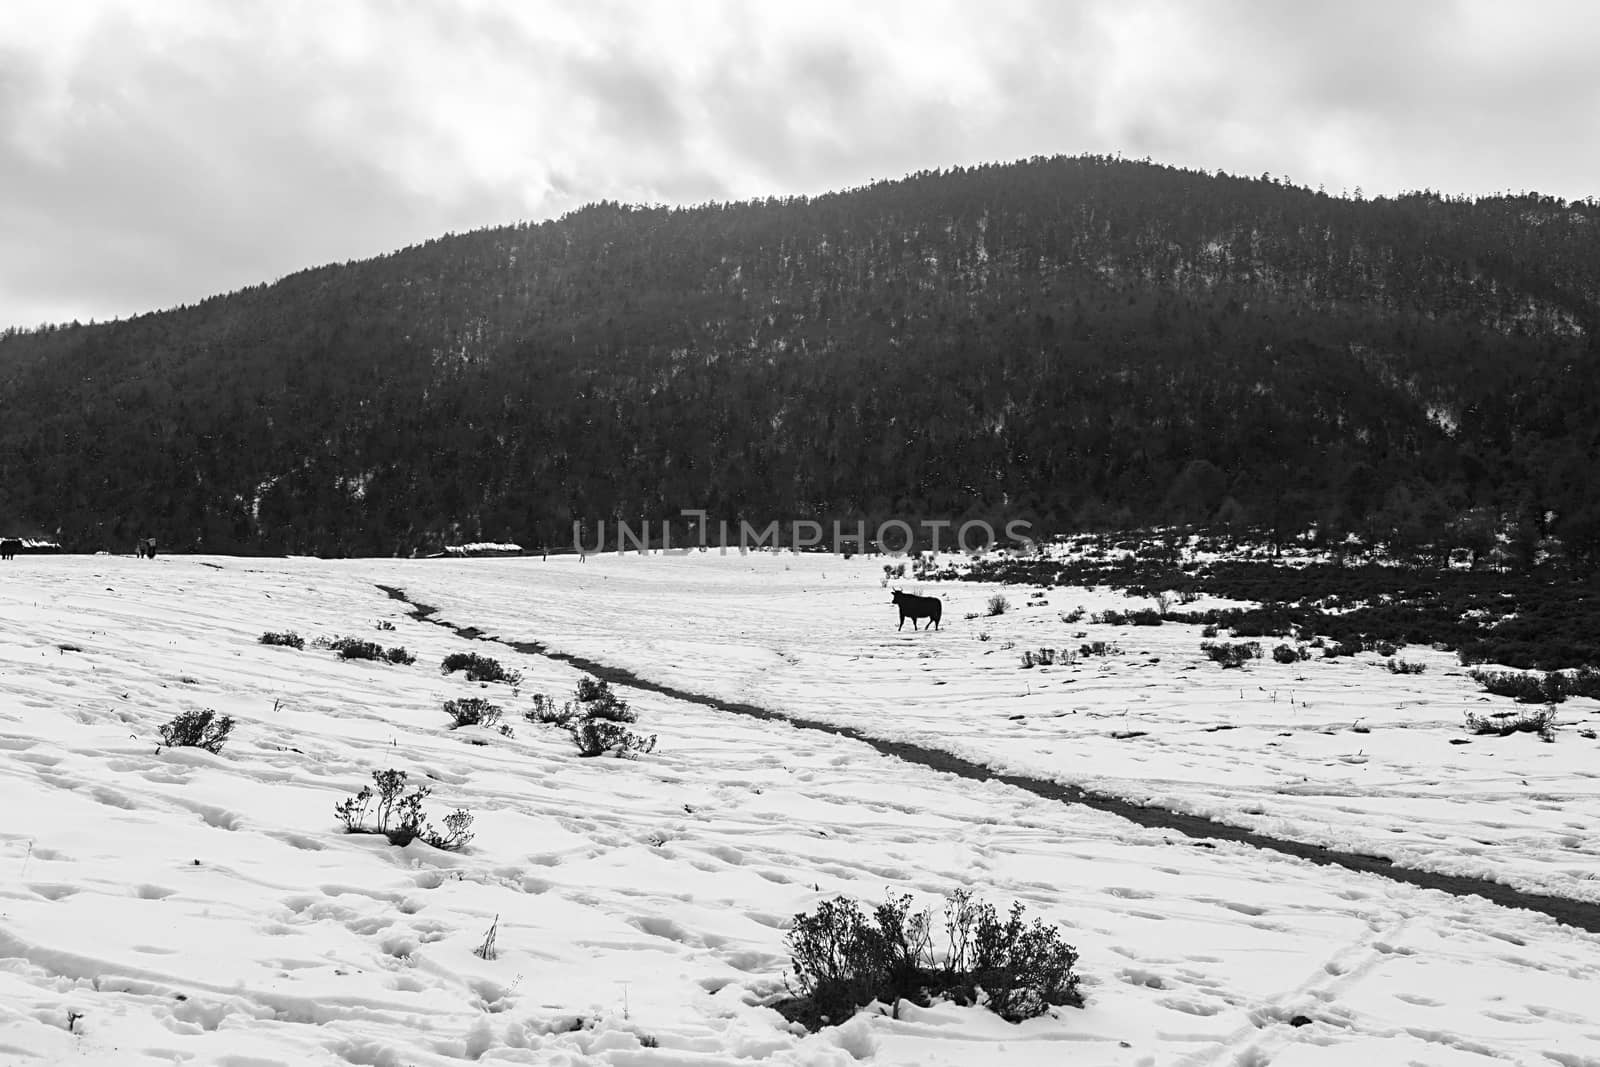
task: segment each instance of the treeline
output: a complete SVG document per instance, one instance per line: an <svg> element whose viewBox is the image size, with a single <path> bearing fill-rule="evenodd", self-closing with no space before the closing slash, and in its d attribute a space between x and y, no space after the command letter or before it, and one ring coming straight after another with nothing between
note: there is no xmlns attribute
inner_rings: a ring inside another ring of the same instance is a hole
<svg viewBox="0 0 1600 1067"><path fill-rule="evenodd" d="M391 555L473 540L566 545L574 521L674 519L687 507L724 519L1026 518L1043 530L1172 521L1356 531L1402 545L1521 529L1591 561L1600 549L1600 351L1600 205L1541 197L1344 199L1282 184L1099 158L1056 158L919 175L826 196L660 210L600 203L553 222L452 235L371 261L324 267L189 307L98 325L9 332L0 339L0 525L55 534L72 550L120 545L145 534L174 549Z"/></svg>

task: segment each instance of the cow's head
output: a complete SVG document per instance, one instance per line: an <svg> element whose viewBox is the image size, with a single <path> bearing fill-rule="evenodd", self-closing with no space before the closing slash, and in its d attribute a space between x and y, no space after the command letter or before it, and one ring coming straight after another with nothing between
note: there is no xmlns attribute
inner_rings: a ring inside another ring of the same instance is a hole
<svg viewBox="0 0 1600 1067"><path fill-rule="evenodd" d="M898 590L891 590L891 603L899 605L908 595Z"/></svg>

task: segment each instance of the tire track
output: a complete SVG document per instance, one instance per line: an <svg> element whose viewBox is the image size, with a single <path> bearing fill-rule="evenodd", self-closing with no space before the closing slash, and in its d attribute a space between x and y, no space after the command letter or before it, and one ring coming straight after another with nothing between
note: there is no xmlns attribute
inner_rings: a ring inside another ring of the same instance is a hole
<svg viewBox="0 0 1600 1067"><path fill-rule="evenodd" d="M519 642L491 636L474 627L457 625L437 616L438 608L411 600L401 588L377 584L386 595L407 605L413 618L445 628L466 639L487 641L524 653L563 662L612 683L727 712L848 738L869 745L885 756L976 781L1001 783L1065 804L1081 806L1122 817L1141 826L1181 834L1208 848L1221 841L1250 845L1325 866L1335 866L1461 897L1479 896L1501 906L1533 911L1587 932L1600 934L1600 905L1564 897L1524 891L1501 882L1402 866L1385 857L1346 851L1268 835L1201 816L1029 776L1003 772L956 755L910 742L880 738L857 728L781 712L746 702L724 700L641 677L632 671L533 642Z"/></svg>

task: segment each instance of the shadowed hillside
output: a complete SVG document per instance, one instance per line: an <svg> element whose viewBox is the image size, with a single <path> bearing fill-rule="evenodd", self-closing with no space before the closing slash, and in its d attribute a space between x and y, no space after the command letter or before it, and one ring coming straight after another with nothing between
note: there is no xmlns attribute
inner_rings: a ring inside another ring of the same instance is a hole
<svg viewBox="0 0 1600 1067"><path fill-rule="evenodd" d="M913 176L827 196L672 209L597 204L555 221L449 236L370 261L323 267L188 307L106 324L8 332L0 341L0 527L56 532L68 549L122 548L143 532L174 549L392 554L466 541L569 542L572 520L674 518L683 507L730 519L1024 516L1046 529L1162 520L1252 524L1284 530L1314 519L1410 545L1442 536L1480 541L1500 522L1558 536L1575 559L1600 551L1600 349L1600 206L1530 195L1467 201L1423 193L1369 203L1278 184L1098 158L1056 158Z"/></svg>

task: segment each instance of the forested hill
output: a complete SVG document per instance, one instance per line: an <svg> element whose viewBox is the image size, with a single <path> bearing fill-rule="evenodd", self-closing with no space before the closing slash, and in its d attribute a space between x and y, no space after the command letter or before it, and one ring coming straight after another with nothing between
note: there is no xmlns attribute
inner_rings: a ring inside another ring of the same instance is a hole
<svg viewBox="0 0 1600 1067"><path fill-rule="evenodd" d="M7 333L0 344L0 533L56 533L68 548L124 550L142 532L175 549L393 554L471 540L570 544L572 520L672 518L684 507L735 520L1026 517L1053 529L1171 519L1291 527L1312 519L1414 543L1463 524L1544 523L1578 557L1600 551L1600 206L1530 195L1463 200L1426 193L1364 202L1291 186L1101 158L1054 158L913 176L826 196L667 209L596 204L554 221L445 237L371 261L318 268L192 306L106 324Z"/></svg>

